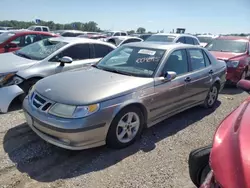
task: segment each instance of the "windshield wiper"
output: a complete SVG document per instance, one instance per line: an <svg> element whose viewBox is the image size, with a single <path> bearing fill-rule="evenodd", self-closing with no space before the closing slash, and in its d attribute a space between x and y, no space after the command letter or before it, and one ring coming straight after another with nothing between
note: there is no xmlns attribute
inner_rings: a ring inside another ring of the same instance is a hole
<svg viewBox="0 0 250 188"><path fill-rule="evenodd" d="M21 57L22 57L29 59L33 59L31 57L25 54L19 52L15 52L15 54Z"/></svg>
<svg viewBox="0 0 250 188"><path fill-rule="evenodd" d="M120 74L131 76L134 76L130 73L124 72L116 69L104 68L103 66L101 69L106 71Z"/></svg>

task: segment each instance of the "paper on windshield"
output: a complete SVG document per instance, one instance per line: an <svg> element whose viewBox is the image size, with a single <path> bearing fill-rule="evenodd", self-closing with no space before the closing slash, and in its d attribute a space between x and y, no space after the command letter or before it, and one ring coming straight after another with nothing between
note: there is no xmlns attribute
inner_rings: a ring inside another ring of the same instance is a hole
<svg viewBox="0 0 250 188"><path fill-rule="evenodd" d="M144 49L142 49L137 53L140 54L151 55L151 56L155 55L156 51Z"/></svg>

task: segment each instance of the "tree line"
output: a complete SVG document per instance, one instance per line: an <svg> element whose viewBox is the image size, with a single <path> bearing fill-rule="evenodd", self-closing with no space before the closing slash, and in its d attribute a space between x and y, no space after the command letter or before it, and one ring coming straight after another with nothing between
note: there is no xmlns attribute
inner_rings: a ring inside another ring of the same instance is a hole
<svg viewBox="0 0 250 188"><path fill-rule="evenodd" d="M64 30L72 29L86 31L100 32L101 30L96 22L92 21L86 22L87 23L78 22L74 22L66 24L63 24L55 23L52 21L45 21L41 20L40 19L39 24L37 24L33 21L28 22L24 21L10 20L3 20L5 21L0 21L0 26L7 27L12 27L18 29L26 29L31 26L35 25L40 25L47 26L52 30Z"/></svg>
<svg viewBox="0 0 250 188"><path fill-rule="evenodd" d="M97 23L93 21L85 22L87 23L78 22L74 22L65 24L55 23L52 21L47 21L39 20L39 24L38 25L48 26L52 31L55 30L72 30L72 29L84 31L100 32L103 31L99 28ZM33 25L37 25L36 22L32 21L28 22L27 21L7 20L3 20L5 21L0 21L0 26L7 27L12 27L18 29L26 29L31 26ZM142 34L147 33L153 33L149 31L146 31L146 29L142 27L140 27L136 30L131 30L127 32L130 34L138 33ZM236 34L229 34L227 35L242 36L250 36L250 32L249 34L243 33L240 33ZM163 30L161 31L157 31L157 33L161 33L165 31Z"/></svg>
<svg viewBox="0 0 250 188"><path fill-rule="evenodd" d="M7 27L12 27L18 29L26 29L31 26L35 25L39 25L48 26L52 31L55 30L77 30L86 31L99 32L103 31L99 28L97 23L93 21L85 22L87 23L78 22L74 22L65 24L55 23L52 21L47 21L39 20L39 24L38 24L34 21L27 22L27 21L8 20L3 20L5 21L0 21L0 26ZM146 29L142 27L139 27L136 31L134 30L128 31L129 34L140 33L146 33ZM147 33L152 33L150 32L149 32Z"/></svg>

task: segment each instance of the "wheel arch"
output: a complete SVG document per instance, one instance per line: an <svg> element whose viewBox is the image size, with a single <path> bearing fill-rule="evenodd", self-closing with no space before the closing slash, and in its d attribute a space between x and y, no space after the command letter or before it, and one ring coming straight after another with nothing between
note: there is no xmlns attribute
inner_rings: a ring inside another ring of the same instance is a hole
<svg viewBox="0 0 250 188"><path fill-rule="evenodd" d="M144 126L147 122L148 118L148 113L147 109L142 103L138 102L133 102L125 104L124 104L118 109L120 110L115 111L114 116L113 114L112 122L114 118L123 110L132 106L136 107L142 112L144 120Z"/></svg>

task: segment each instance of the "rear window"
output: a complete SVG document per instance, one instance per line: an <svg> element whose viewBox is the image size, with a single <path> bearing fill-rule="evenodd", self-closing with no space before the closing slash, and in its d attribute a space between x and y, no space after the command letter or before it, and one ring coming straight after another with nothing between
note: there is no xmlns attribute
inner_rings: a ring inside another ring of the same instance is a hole
<svg viewBox="0 0 250 188"><path fill-rule="evenodd" d="M147 41L162 42L173 42L176 37L172 35L153 35L151 36L144 41Z"/></svg>
<svg viewBox="0 0 250 188"><path fill-rule="evenodd" d="M229 40L221 39L218 39L214 40L205 47L210 51L228 52L239 53L243 53L247 51L247 42L240 40Z"/></svg>

